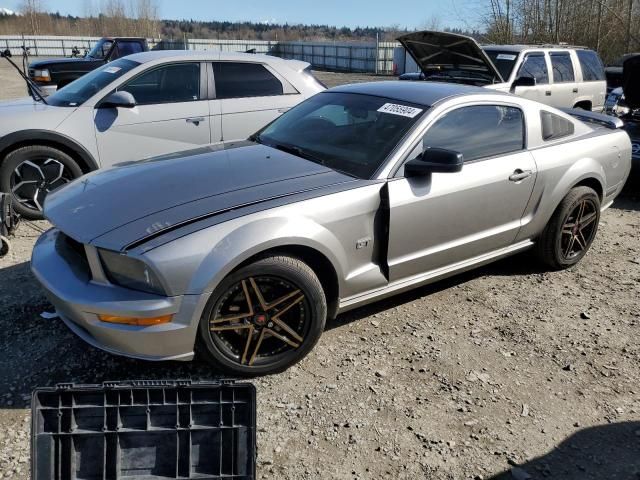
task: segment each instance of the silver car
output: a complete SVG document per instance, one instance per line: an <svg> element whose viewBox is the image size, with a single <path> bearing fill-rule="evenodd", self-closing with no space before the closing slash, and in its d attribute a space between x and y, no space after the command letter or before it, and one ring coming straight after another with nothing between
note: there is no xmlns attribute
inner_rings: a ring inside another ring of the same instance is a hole
<svg viewBox="0 0 640 480"><path fill-rule="evenodd" d="M325 88L311 75L309 63L267 56L227 52L152 51L128 56L109 63L73 82L45 99L46 104L29 98L0 102L0 191L12 192L17 212L29 218L41 218L43 201L48 192L92 170L223 141L244 139L298 103Z"/></svg>
<svg viewBox="0 0 640 480"><path fill-rule="evenodd" d="M481 88L431 82L384 82L338 87L319 94L293 108L249 140L207 148L86 175L50 195L45 205L45 215L54 225L34 246L31 267L66 325L88 343L113 353L148 360L190 360L196 350L218 367L238 376L278 372L303 358L316 345L328 319L353 308L531 248L552 269L570 268L584 257L597 232L600 215L622 189L630 169L631 145L618 120L585 111L579 119L552 108L526 99Z"/></svg>

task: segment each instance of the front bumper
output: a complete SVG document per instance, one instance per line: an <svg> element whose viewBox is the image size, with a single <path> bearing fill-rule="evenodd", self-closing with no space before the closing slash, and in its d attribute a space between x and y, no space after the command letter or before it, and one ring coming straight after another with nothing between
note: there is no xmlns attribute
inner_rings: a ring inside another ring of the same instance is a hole
<svg viewBox="0 0 640 480"><path fill-rule="evenodd" d="M89 272L80 265L70 260L59 240L60 232L52 228L41 236L34 247L31 262L31 270L44 288L58 315L73 332L89 344L111 353L146 360L190 360L194 357L193 349L201 313L207 300L200 295L186 295L171 297L159 296L124 288L115 285L97 283L92 280ZM173 314L173 320L169 323L146 327L142 327L107 323L98 320L97 314L148 317Z"/></svg>
<svg viewBox="0 0 640 480"><path fill-rule="evenodd" d="M40 91L43 95L43 96L47 97L51 95L57 91L57 85L43 85L36 83Z"/></svg>

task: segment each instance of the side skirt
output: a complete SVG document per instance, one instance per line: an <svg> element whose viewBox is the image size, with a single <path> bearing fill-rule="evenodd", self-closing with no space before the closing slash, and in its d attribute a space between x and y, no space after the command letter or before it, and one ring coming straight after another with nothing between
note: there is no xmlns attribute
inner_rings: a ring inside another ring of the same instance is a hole
<svg viewBox="0 0 640 480"><path fill-rule="evenodd" d="M372 290L349 297L340 300L338 311L340 313L371 303L408 290L440 280L514 254L529 248L535 244L530 240L525 240L515 244L481 255L434 270L396 281L390 284L385 287Z"/></svg>

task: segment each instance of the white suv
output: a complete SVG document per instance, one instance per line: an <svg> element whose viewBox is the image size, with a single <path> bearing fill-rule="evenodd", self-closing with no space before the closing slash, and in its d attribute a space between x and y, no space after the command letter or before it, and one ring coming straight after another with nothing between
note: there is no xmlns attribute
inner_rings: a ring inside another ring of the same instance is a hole
<svg viewBox="0 0 640 480"><path fill-rule="evenodd" d="M481 46L472 38L451 33L424 31L402 36L398 39L413 58L422 72L418 74L404 74L400 78L404 80L416 80L445 81L477 85L512 93L559 108L579 108L595 111L603 111L606 93L606 78L603 64L596 52L582 47L514 45L493 45Z"/></svg>
<svg viewBox="0 0 640 480"><path fill-rule="evenodd" d="M245 139L289 109L325 88L312 76L307 62L243 53L195 51L150 51L120 58L86 74L40 102L30 98L0 102L0 191L13 193L15 211L28 218L41 218L43 203L48 192L90 171L123 163L219 143Z"/></svg>

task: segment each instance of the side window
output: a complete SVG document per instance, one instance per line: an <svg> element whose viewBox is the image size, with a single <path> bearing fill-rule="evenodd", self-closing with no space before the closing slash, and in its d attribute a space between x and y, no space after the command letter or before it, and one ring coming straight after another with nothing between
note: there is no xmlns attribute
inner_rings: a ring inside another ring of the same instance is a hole
<svg viewBox="0 0 640 480"><path fill-rule="evenodd" d="M104 42L103 42L98 53L99 57L97 57L102 59L106 58L113 45L113 41L106 41Z"/></svg>
<svg viewBox="0 0 640 480"><path fill-rule="evenodd" d="M114 59L133 54L142 52L143 50L142 44L140 42L128 41L118 41L116 44L116 50L113 56Z"/></svg>
<svg viewBox="0 0 640 480"><path fill-rule="evenodd" d="M465 161L470 161L518 151L524 149L524 117L522 111L515 107L484 105L479 105L459 108L446 114L435 122L429 129L423 138L423 148L435 147L448 149L462 153Z"/></svg>
<svg viewBox="0 0 640 480"><path fill-rule="evenodd" d="M518 77L531 77L535 78L537 84L548 84L549 80L548 71L544 54L528 54L526 57L518 72Z"/></svg>
<svg viewBox="0 0 640 480"><path fill-rule="evenodd" d="M584 81L605 81L606 79L603 65L599 57L594 51L588 50L576 50L577 54L582 71Z"/></svg>
<svg viewBox="0 0 640 480"><path fill-rule="evenodd" d="M541 111L541 116L542 136L545 141L553 140L567 136L572 135L575 129L574 125L571 121L550 112L545 111Z"/></svg>
<svg viewBox="0 0 640 480"><path fill-rule="evenodd" d="M283 95L283 86L279 79L274 76L270 71L261 64L253 63L229 62L214 62L213 66L215 82L216 98L221 99L230 98L253 97Z"/></svg>
<svg viewBox="0 0 640 480"><path fill-rule="evenodd" d="M574 82L575 78L574 71L570 55L567 51L567 53L550 53L550 56L553 72L554 83L559 83Z"/></svg>
<svg viewBox="0 0 640 480"><path fill-rule="evenodd" d="M200 63L184 63L167 65L155 68L140 75L119 88L132 94L138 104L142 105L185 102L200 100Z"/></svg>

